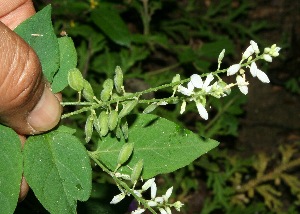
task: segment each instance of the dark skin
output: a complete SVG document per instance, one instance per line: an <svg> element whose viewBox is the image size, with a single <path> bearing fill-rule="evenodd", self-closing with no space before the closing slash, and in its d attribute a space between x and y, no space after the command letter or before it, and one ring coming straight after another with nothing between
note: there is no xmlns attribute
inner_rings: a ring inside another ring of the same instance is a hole
<svg viewBox="0 0 300 214"><path fill-rule="evenodd" d="M22 22L36 13L31 0L1 0L0 3L0 122L14 129L20 137L23 146L26 141L26 136L41 133L49 130L56 126L60 119L62 108L60 104L61 98L61 94L53 94L48 84L43 77L39 60L34 51L16 34L12 30L18 26ZM19 199L20 201L25 198L29 188L24 177L21 182Z"/></svg>

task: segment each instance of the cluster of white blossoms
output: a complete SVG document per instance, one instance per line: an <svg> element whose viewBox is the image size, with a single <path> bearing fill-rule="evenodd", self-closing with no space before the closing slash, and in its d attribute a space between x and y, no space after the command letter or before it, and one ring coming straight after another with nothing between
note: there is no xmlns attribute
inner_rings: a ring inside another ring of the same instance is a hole
<svg viewBox="0 0 300 214"><path fill-rule="evenodd" d="M237 85L241 92L246 95L248 92L248 86L249 84L246 80L245 70L241 68L243 67L250 68L250 72L253 77L257 77L261 82L265 83L269 83L270 81L267 75L262 70L258 69L255 61L262 59L268 62L272 62L272 57L277 57L281 48L276 46L276 44L272 45L271 47L265 48L263 54L259 55L260 51L258 47L257 43L251 40L250 45L245 51L242 56L242 60L237 64L231 65L228 69L224 69L225 71L227 70L227 76L230 76L236 74L236 83L227 84L221 80L216 81L215 83L211 84L214 78L214 74L212 73L208 74L204 82L203 81L200 75L196 74L191 75L190 80L187 84L187 87L180 85L177 87L177 91L184 95L189 97L188 101L195 101L197 109L201 117L206 120L208 119L208 113L205 107L206 99L206 95L210 95L214 96L218 98L222 96L226 96L230 88ZM223 49L218 58L218 70L219 72L220 65L225 53L225 49ZM186 101L183 101L180 113L182 114L185 110L186 105ZM255 54L255 58L253 60L253 54ZM246 59L248 61L243 64Z"/></svg>
<svg viewBox="0 0 300 214"><path fill-rule="evenodd" d="M177 211L181 211L180 210L183 205L180 201L174 202L176 203L170 204L168 201L172 193L173 189L173 187L171 187L167 190L165 194L161 196L156 196L157 192L157 186L155 182L155 178L154 178L147 180L142 186L140 190L134 190L134 192L139 198L143 198L142 193L146 191L150 188L151 190L151 199L149 200L145 200L145 201L149 207L156 207L159 211L162 214L171 214L171 208L174 207ZM125 198L126 194L126 193L122 192L114 197L110 203L114 204L118 203ZM131 214L141 214L145 212L147 210L144 208L138 207L136 210L131 212Z"/></svg>

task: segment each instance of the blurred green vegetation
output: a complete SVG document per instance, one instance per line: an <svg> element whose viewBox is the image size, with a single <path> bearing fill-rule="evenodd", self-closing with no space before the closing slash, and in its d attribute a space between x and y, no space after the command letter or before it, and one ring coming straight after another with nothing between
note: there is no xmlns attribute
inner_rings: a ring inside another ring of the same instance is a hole
<svg viewBox="0 0 300 214"><path fill-rule="evenodd" d="M256 6L252 1L239 1L225 0L214 3L210 1L158 0L98 0L52 0L53 12L53 21L57 34L68 35L73 38L78 54L79 60L78 67L96 91L100 93L103 81L108 77L112 77L116 65L120 66L125 74L127 91L138 91L170 82L174 75L178 73L183 77L188 77L195 73L204 73L215 70L217 66L217 58L222 49L226 49L225 57L222 66L227 67L233 62L240 58L239 50L245 48L250 40L261 41L258 32L268 26L266 22L244 22L250 9ZM206 122L201 119L195 107L189 105L184 115L179 115L180 107L161 107L156 109L154 113L184 126L201 135L219 140L223 143L221 147L211 152L187 167L168 175L163 175L157 179L162 187L173 185L177 200L181 200L186 205L183 213L283 213L295 213L300 201L300 183L292 169L300 165L300 160L296 153L300 145L284 146L279 148L279 156L269 157L262 153L255 156L246 158L234 153L238 149L234 142L238 134L239 119L244 113L243 106L247 101L247 97L238 92L233 90L230 96L220 99L210 98L208 102L210 119ZM79 115L70 120L62 121L77 129L77 135L84 139L83 127L86 117ZM95 168L94 173L94 185L111 182L109 178ZM167 90L147 95L147 98L170 96L172 91ZM63 91L64 100L72 99L76 96L75 92L67 89ZM299 92L298 84L290 80L287 87L294 91ZM103 200L103 195L106 190L100 188L93 193L100 195L99 200ZM37 8L43 8L48 1L35 1ZM192 210L190 203L197 203L198 210ZM91 198L94 203L97 196ZM64 109L68 111L73 109Z"/></svg>

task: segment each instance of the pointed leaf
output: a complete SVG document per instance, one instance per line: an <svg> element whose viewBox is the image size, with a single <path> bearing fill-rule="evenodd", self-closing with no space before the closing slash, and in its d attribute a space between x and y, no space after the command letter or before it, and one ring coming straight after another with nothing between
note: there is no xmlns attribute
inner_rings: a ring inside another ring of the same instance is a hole
<svg viewBox="0 0 300 214"><path fill-rule="evenodd" d="M76 213L76 204L77 200L84 201L89 198L91 189L91 169L89 159L86 150L79 140L71 134L60 129L46 134L30 137L24 147L24 174L30 186L39 200L48 211L52 213Z"/></svg>
<svg viewBox="0 0 300 214"><path fill-rule="evenodd" d="M125 23L115 9L113 9L109 6L104 6L104 4L97 7L99 8L94 9L91 16L93 21L110 39L116 43L120 45L129 46L131 41L130 40L131 36L129 31Z"/></svg>
<svg viewBox="0 0 300 214"><path fill-rule="evenodd" d="M34 49L38 56L40 60L42 67L43 72L48 81L51 83L53 79L54 74L55 74L59 67L59 50L57 38L54 32L51 20L51 6L49 5L19 25L14 31L19 35Z"/></svg>
<svg viewBox="0 0 300 214"><path fill-rule="evenodd" d="M68 84L68 71L76 67L77 65L77 54L73 41L70 37L65 36L58 39L60 58L60 67L58 71L55 75L51 86L52 88L53 93L56 93L62 91Z"/></svg>
<svg viewBox="0 0 300 214"><path fill-rule="evenodd" d="M1 138L0 145L0 205L0 213L13 213L16 207L18 200L22 175L22 162L21 145L20 140L17 134L11 129L7 127L0 125L0 134Z"/></svg>
<svg viewBox="0 0 300 214"><path fill-rule="evenodd" d="M200 156L217 146L219 143L211 139L207 139L200 137L190 131L183 128L172 122L154 115L142 114L138 115L131 115L127 117L129 125L128 143L134 143L134 151L128 164L132 169L139 160L143 159L144 165L142 176L145 180L158 174L171 172L187 165ZM99 160L112 170L117 166L118 154L125 141L122 137L119 143L112 136L108 136L102 139L97 150L94 154L98 156ZM123 166L117 171L131 175L132 171L126 166Z"/></svg>

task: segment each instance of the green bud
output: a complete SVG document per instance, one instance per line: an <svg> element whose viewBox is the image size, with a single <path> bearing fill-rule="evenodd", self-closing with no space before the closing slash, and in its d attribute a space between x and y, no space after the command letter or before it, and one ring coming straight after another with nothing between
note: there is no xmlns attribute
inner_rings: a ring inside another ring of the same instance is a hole
<svg viewBox="0 0 300 214"><path fill-rule="evenodd" d="M172 83L177 82L181 81L179 80L181 79L179 74L177 74L173 77L172 82Z"/></svg>
<svg viewBox="0 0 300 214"><path fill-rule="evenodd" d="M111 95L112 95L113 85L113 80L111 79L106 79L103 84L103 90L101 92L100 97L102 101L108 101Z"/></svg>
<svg viewBox="0 0 300 214"><path fill-rule="evenodd" d="M120 66L117 66L115 70L114 82L116 91L118 92L116 93L122 93L123 91L123 73Z"/></svg>
<svg viewBox="0 0 300 214"><path fill-rule="evenodd" d="M69 69L68 76L68 82L70 87L76 91L80 92L83 88L84 80L82 74L79 69L75 68L74 68L70 70Z"/></svg>
<svg viewBox="0 0 300 214"><path fill-rule="evenodd" d="M125 143L122 147L119 154L118 159L118 165L122 165L128 160L131 155L133 151L134 145L133 143Z"/></svg>
<svg viewBox="0 0 300 214"><path fill-rule="evenodd" d="M102 136L102 137L106 135L107 135L108 131L109 131L108 124L108 113L107 115L106 111L102 111L99 116L98 118L100 127L100 136Z"/></svg>
<svg viewBox="0 0 300 214"><path fill-rule="evenodd" d="M117 139L120 139L122 135L122 131L120 127L121 126L117 126L115 132L115 136L116 134Z"/></svg>
<svg viewBox="0 0 300 214"><path fill-rule="evenodd" d="M119 114L119 118L122 118L130 113L133 109L138 103L138 100L135 99L135 100L130 101L125 104Z"/></svg>
<svg viewBox="0 0 300 214"><path fill-rule="evenodd" d="M85 140L87 144L90 140L92 136L93 130L93 123L95 115L93 114L92 114L88 116L85 126L85 136L86 134Z"/></svg>
<svg viewBox="0 0 300 214"><path fill-rule="evenodd" d="M98 118L95 118L93 121L93 125L95 129L98 133L100 136L100 122Z"/></svg>
<svg viewBox="0 0 300 214"><path fill-rule="evenodd" d="M86 100L91 102L94 101L93 96L94 98L94 93L92 88L89 82L85 80L84 79L83 85L83 89L82 94L83 96Z"/></svg>
<svg viewBox="0 0 300 214"><path fill-rule="evenodd" d="M134 183L137 181L141 174L143 167L143 159L142 159L138 161L134 167L131 175L131 182Z"/></svg>
<svg viewBox="0 0 300 214"><path fill-rule="evenodd" d="M121 129L125 140L129 139L128 138L128 124L126 120L125 123L122 124Z"/></svg>
<svg viewBox="0 0 300 214"><path fill-rule="evenodd" d="M109 115L108 122L109 131L110 129L111 131L115 129L118 123L118 112L114 110L112 110Z"/></svg>
<svg viewBox="0 0 300 214"><path fill-rule="evenodd" d="M152 103L152 104L145 108L143 112L145 114L147 114L151 112L156 109L158 105L156 103Z"/></svg>

